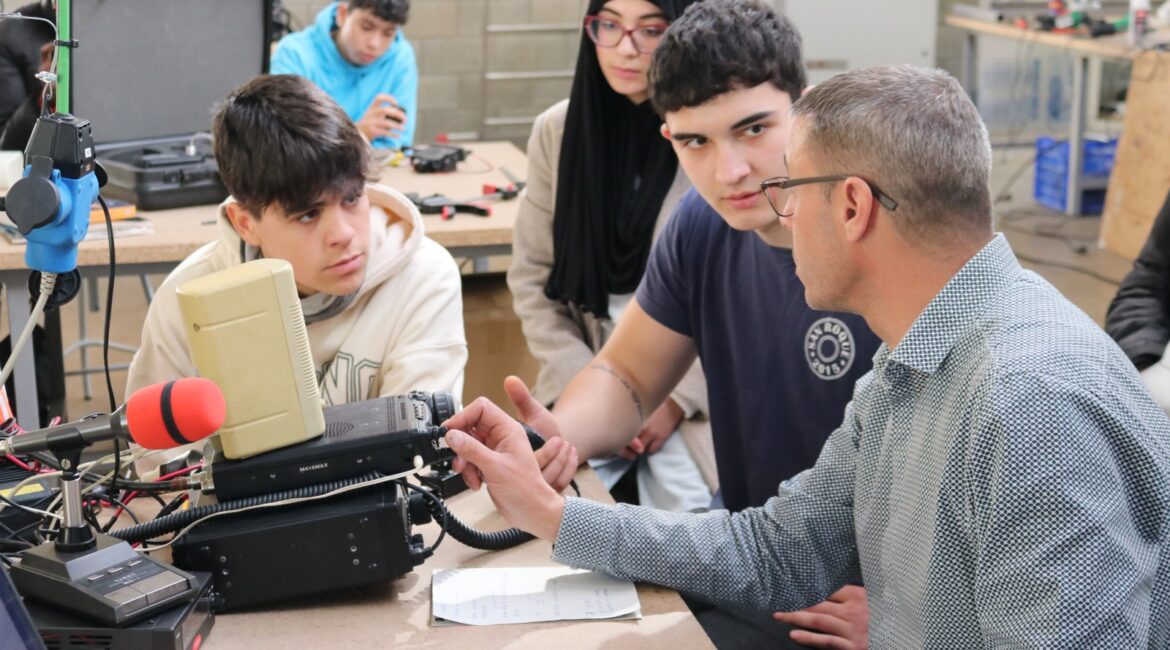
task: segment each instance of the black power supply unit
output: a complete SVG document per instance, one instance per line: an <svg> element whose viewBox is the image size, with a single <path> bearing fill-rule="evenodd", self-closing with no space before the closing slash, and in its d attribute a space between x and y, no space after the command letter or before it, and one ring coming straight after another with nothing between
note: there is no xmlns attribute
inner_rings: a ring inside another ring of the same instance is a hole
<svg viewBox="0 0 1170 650"><path fill-rule="evenodd" d="M193 600L155 614L147 619L127 627L107 627L80 616L26 599L25 604L47 650L199 650L214 624L213 599L210 575L198 572L195 576L198 586L198 594Z"/></svg>
<svg viewBox="0 0 1170 650"><path fill-rule="evenodd" d="M195 527L173 546L173 564L188 571L212 572L221 611L230 611L292 597L389 580L410 572L415 565L414 554L422 548L421 536L411 537L407 504L396 485L383 484L341 496L302 504L250 511L241 515L226 515Z"/></svg>
<svg viewBox="0 0 1170 650"><path fill-rule="evenodd" d="M26 507L40 509L47 507L60 490L56 476L48 477L39 476L18 467L9 465L0 467L0 494L14 503ZM38 543L34 530L42 520L41 515L10 506L0 510L0 538L24 541L33 544ZM26 479L36 476L17 491L16 486Z"/></svg>

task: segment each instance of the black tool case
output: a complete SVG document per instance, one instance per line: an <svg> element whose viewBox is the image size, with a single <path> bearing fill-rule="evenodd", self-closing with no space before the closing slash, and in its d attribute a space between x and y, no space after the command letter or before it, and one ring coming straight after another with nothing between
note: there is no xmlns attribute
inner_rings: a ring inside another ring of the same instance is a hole
<svg viewBox="0 0 1170 650"><path fill-rule="evenodd" d="M130 147L110 148L106 151L99 151L98 160L108 173L109 183L101 190L104 196L134 203L141 210L161 210L195 205L216 204L225 199L228 193L220 178L215 159L207 142L197 142L193 152L189 149L191 137L179 137L140 144Z"/></svg>

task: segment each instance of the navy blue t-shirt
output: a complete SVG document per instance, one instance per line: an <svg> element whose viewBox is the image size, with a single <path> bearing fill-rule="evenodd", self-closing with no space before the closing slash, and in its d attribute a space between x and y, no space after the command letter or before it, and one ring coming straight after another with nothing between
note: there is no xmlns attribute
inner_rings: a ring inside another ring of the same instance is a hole
<svg viewBox="0 0 1170 650"><path fill-rule="evenodd" d="M871 369L873 355L881 343L859 316L812 310L807 305L790 249L770 247L756 233L735 231L693 189L683 198L654 247L636 297L641 307L657 322L695 340L708 385L709 406L718 472L725 507L733 511L760 505L776 494L779 483L812 466L829 434L840 425L856 380Z"/></svg>

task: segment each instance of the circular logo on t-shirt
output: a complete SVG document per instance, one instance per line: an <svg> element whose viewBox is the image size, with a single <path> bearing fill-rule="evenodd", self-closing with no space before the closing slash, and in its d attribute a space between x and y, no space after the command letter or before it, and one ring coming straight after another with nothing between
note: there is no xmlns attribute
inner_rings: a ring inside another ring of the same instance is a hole
<svg viewBox="0 0 1170 650"><path fill-rule="evenodd" d="M806 334L805 343L805 354L811 370L822 380L834 380L844 375L851 367L855 354L854 337L846 323L836 317L824 317L813 323Z"/></svg>

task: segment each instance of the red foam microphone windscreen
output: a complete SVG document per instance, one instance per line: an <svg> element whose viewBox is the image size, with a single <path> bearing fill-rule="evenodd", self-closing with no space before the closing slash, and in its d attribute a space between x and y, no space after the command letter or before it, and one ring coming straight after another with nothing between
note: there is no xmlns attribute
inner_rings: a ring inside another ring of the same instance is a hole
<svg viewBox="0 0 1170 650"><path fill-rule="evenodd" d="M211 380L204 378L186 378L170 382L151 385L134 392L128 400L126 406L127 421L131 436L136 443L148 449L166 449L201 440L215 433L223 423L226 413L225 399L218 386Z"/></svg>

